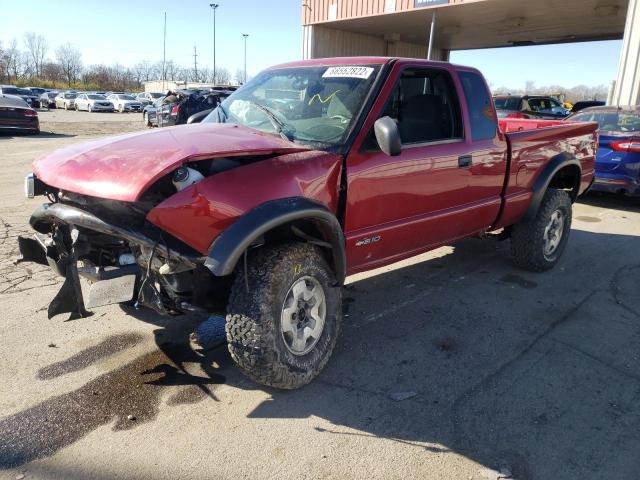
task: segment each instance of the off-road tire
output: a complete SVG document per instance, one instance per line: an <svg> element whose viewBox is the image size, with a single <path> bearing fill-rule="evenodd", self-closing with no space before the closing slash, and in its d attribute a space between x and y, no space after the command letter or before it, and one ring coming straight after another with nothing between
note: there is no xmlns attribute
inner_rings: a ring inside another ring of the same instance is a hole
<svg viewBox="0 0 640 480"><path fill-rule="evenodd" d="M256 383L281 389L296 389L309 383L321 372L331 356L339 334L341 319L341 288L335 285L335 276L317 247L303 243L288 243L276 246L261 248L248 252L247 271L248 290L245 282L244 263L242 258L238 263L227 309L226 332L229 352L241 371ZM311 276L320 283L325 293L326 315L324 327L316 344L310 352L304 355L294 355L286 346L281 331L281 314L286 295L292 285L303 276Z"/></svg>
<svg viewBox="0 0 640 480"><path fill-rule="evenodd" d="M566 246L570 232L572 216L572 204L570 196L566 191L551 188L546 191L536 215L531 221L524 221L513 226L511 237L511 254L516 265L526 270L539 272L551 269L559 260ZM550 257L544 255L544 238L545 230L552 214L559 209L563 214L564 227L559 245Z"/></svg>

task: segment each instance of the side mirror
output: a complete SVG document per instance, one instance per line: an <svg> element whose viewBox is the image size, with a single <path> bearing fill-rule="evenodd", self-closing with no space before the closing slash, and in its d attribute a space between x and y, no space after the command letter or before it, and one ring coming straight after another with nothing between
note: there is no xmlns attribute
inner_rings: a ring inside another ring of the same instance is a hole
<svg viewBox="0 0 640 480"><path fill-rule="evenodd" d="M388 156L398 156L401 152L401 139L398 128L395 122L392 118L386 116L377 120L374 125L374 131L376 139L381 150Z"/></svg>
<svg viewBox="0 0 640 480"><path fill-rule="evenodd" d="M187 124L198 123L202 121L213 109L208 109L194 114L190 116L187 120Z"/></svg>

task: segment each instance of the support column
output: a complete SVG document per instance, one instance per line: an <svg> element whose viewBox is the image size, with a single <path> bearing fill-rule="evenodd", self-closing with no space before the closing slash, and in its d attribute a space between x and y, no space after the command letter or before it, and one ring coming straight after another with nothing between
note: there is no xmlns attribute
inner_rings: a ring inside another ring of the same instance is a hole
<svg viewBox="0 0 640 480"><path fill-rule="evenodd" d="M612 104L621 106L630 105L640 105L640 0L629 0L623 43L617 79L615 85L611 101Z"/></svg>

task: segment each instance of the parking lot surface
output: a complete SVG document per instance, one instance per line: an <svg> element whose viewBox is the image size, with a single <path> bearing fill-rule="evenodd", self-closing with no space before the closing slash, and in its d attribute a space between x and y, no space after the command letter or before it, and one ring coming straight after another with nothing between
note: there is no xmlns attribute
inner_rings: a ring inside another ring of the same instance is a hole
<svg viewBox="0 0 640 480"><path fill-rule="evenodd" d="M640 468L640 211L636 201L608 196L589 196L575 205L572 234L563 259L554 271L535 275L517 270L508 259L508 242L468 240L377 271L350 278L345 293L345 315L341 337L329 366L313 384L297 391L281 392L257 386L238 374L224 346L206 352L189 345L189 334L202 319L195 317L162 318L152 312L114 306L97 309L90 318L69 321L65 315L47 321L46 308L62 282L46 268L31 264L12 264L17 255L16 236L29 232L28 218L38 201L23 198L23 178L35 158L50 150L98 136L143 129L141 114L40 112L42 136L0 137L3 173L0 177L0 339L0 478L84 479L273 478L385 478L484 479L502 475L520 479L637 479Z"/></svg>

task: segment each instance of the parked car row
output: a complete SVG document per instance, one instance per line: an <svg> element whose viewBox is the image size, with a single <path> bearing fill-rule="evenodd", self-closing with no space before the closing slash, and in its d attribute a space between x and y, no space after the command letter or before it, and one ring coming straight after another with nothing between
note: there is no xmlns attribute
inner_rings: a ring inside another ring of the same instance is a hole
<svg viewBox="0 0 640 480"><path fill-rule="evenodd" d="M149 127L162 127L190 123L189 118L196 122L202 119L225 99L233 93L234 89L229 87L219 88L214 87L203 89L186 89L169 92L165 95L157 98L153 103L146 105L143 109L143 122Z"/></svg>
<svg viewBox="0 0 640 480"><path fill-rule="evenodd" d="M0 85L0 94L13 95L20 97L32 108L58 108L68 110L106 111L133 112L141 112L144 106L151 104L156 100L164 96L160 93L145 92L137 94L109 91L101 91L83 92L72 90L61 91L36 87L23 88L9 85Z"/></svg>

